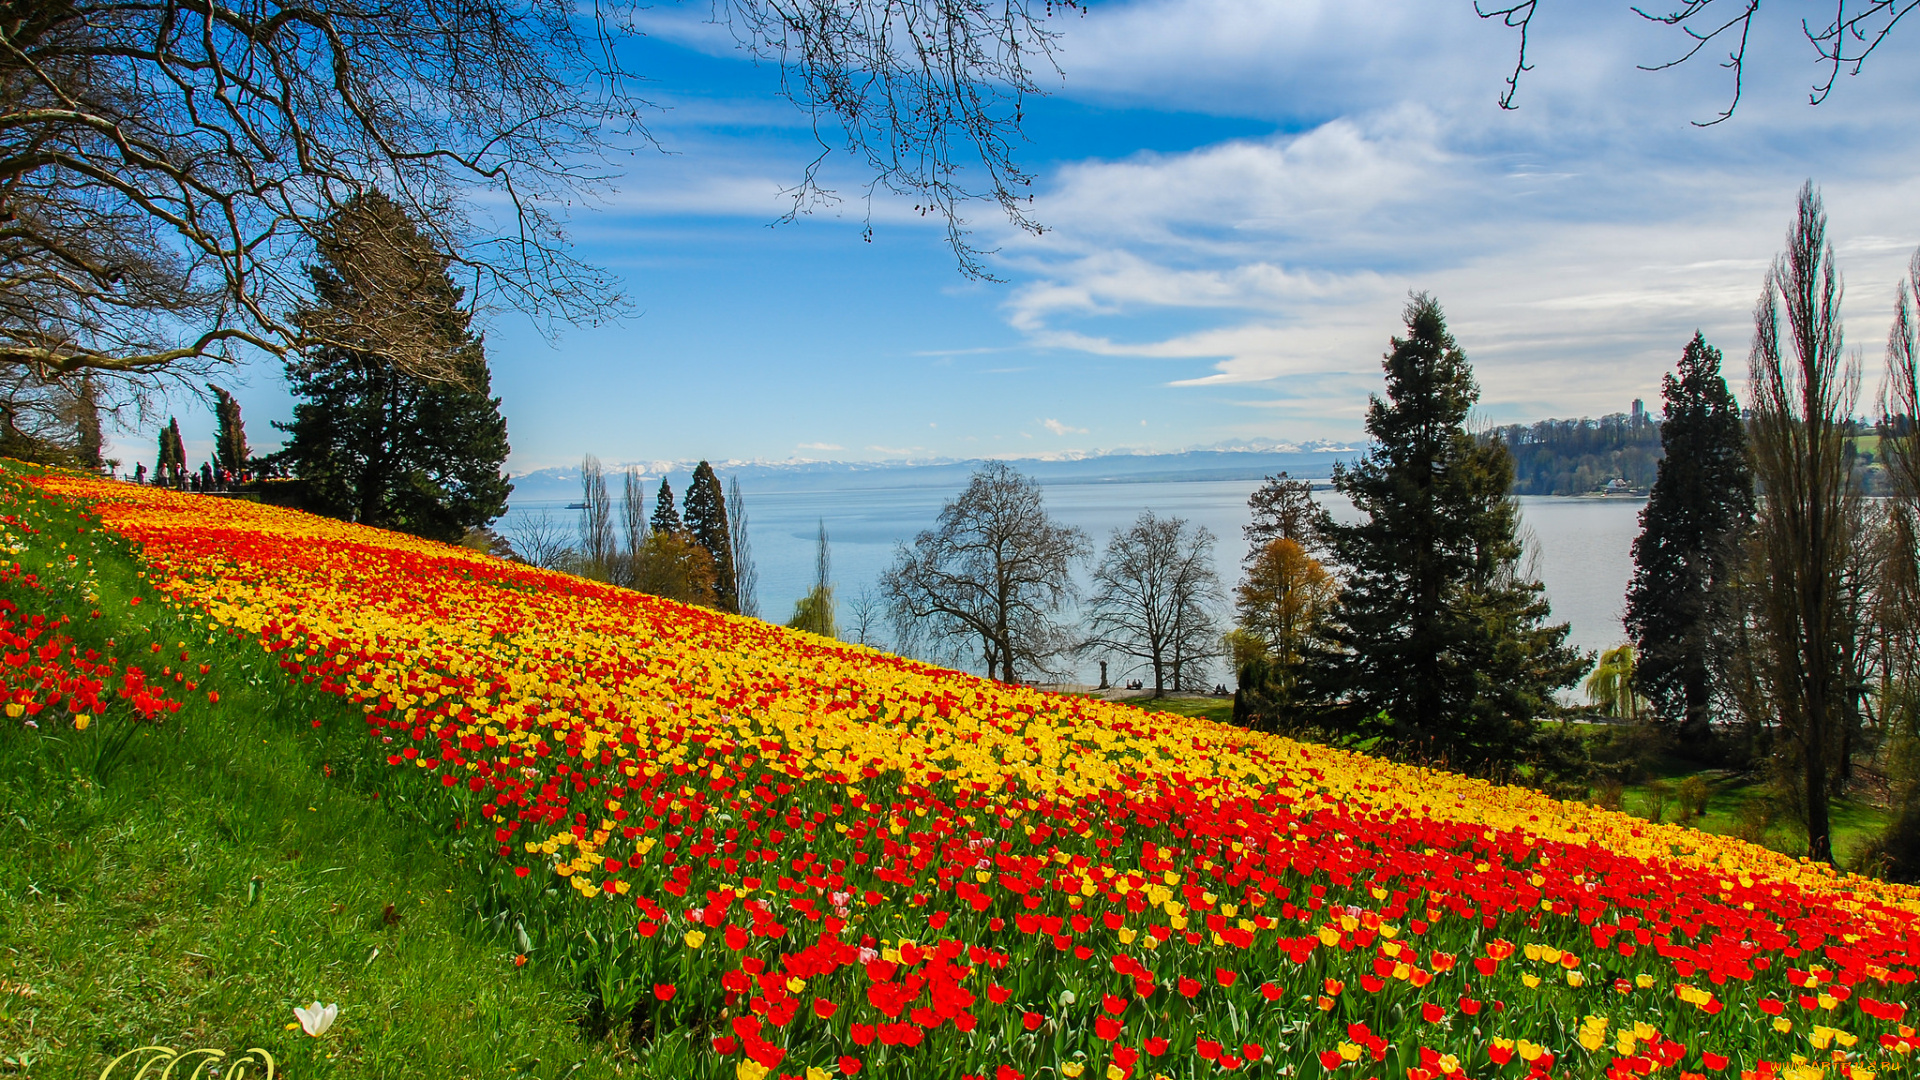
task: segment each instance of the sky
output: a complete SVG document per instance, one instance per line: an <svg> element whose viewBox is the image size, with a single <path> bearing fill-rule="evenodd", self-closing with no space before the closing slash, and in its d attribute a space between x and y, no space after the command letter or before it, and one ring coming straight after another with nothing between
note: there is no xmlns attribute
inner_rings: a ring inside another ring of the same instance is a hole
<svg viewBox="0 0 1920 1080"><path fill-rule="evenodd" d="M1769 5L1756 29L1740 108L1728 123L1702 128L1725 104L1732 84L1711 50L1677 71L1638 70L1672 57L1684 42L1620 4L1542 0L1515 111L1497 106L1517 41L1463 0L1098 0L1054 15L1058 66L1028 109L1020 161L1033 174L1038 237L1013 229L990 203L966 208L995 283L963 277L940 227L897 202L862 203L860 174L842 154L826 163L846 200L788 224L776 223L816 147L808 118L777 97L778 70L747 58L699 6L651 8L627 61L647 74L656 147L619 158L612 188L571 215L579 255L612 271L630 305L624 318L549 335L513 311L489 318L486 349L509 425L514 473L574 464L589 452L610 463L707 459L896 461L1355 439L1410 290L1438 298L1483 387L1480 420L1498 423L1623 412L1636 397L1656 408L1660 381L1696 328L1722 349L1739 388L1765 266L1781 247L1799 186L1811 178L1822 190L1847 291L1844 312L1874 388L1897 287L1920 234L1920 28L1906 28L1816 109L1806 97L1820 73L1798 23L1827 9L1813 3ZM291 406L277 362L258 361L231 374L256 450L274 447ZM211 449L212 411L186 398L173 400L194 462ZM152 425L113 437L127 464L152 455Z"/></svg>

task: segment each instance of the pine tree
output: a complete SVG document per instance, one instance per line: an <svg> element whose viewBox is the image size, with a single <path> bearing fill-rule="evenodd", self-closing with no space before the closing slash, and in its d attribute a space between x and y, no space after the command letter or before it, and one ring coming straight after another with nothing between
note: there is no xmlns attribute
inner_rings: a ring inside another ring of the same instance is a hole
<svg viewBox="0 0 1920 1080"><path fill-rule="evenodd" d="M656 532L677 533L685 531L685 526L676 508L674 496L667 479L663 477L657 498L654 512L650 522L651 529Z"/></svg>
<svg viewBox="0 0 1920 1080"><path fill-rule="evenodd" d="M702 460L696 468L684 504L684 523L695 541L709 553L713 560L717 605L721 610L738 613L739 605L735 587L736 574L726 501L718 477L707 461Z"/></svg>
<svg viewBox="0 0 1920 1080"><path fill-rule="evenodd" d="M456 378L443 382L405 374L377 355L343 343L321 347L286 366L297 402L292 424L275 424L291 436L280 456L306 484L310 509L362 523L453 543L503 514L512 485L500 469L510 451L499 399L490 396L490 378L482 341L474 336L445 262L395 203L377 194L357 196L331 218L317 246L322 260L311 268L316 306L297 314L300 324L319 328L359 327L369 334L382 325L429 326L440 339L429 346L444 353ZM418 317L372 309L394 290L369 290L369 277L392 274L400 261L415 275L409 296Z"/></svg>
<svg viewBox="0 0 1920 1080"><path fill-rule="evenodd" d="M1343 588L1326 632L1333 643L1314 674L1328 722L1356 736L1384 735L1392 749L1468 769L1517 759L1539 716L1554 713L1553 691L1573 684L1587 665L1582 655L1564 645L1568 626L1544 624L1550 610L1541 586L1519 572L1518 508L1511 495L1512 463L1502 443L1477 439L1463 426L1479 395L1468 361L1447 330L1439 304L1422 293L1405 310L1408 338L1394 338L1384 361L1387 397L1372 399L1366 425L1375 445L1356 466L1336 469L1333 484L1364 517L1359 523L1323 525L1331 553L1344 570Z"/></svg>
<svg viewBox="0 0 1920 1080"><path fill-rule="evenodd" d="M1698 333L1684 349L1677 372L1664 377L1665 406L1661 437L1665 455L1641 517L1642 530L1633 547L1635 573L1628 590L1625 623L1636 649L1634 687L1649 700L1652 712L1674 728L1682 747L1697 751L1709 740L1712 687L1710 653L1726 590L1735 572L1740 546L1755 517L1755 494L1739 406L1721 374L1721 354Z"/></svg>
<svg viewBox="0 0 1920 1080"><path fill-rule="evenodd" d="M238 476L252 455L246 441L240 404L228 391L215 385L208 384L216 396L215 412L217 423L213 465L216 470L224 470Z"/></svg>

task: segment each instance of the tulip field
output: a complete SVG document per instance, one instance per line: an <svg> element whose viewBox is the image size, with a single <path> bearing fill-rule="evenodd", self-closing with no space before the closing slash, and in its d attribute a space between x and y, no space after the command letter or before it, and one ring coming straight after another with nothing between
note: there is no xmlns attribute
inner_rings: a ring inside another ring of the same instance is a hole
<svg viewBox="0 0 1920 1080"><path fill-rule="evenodd" d="M245 502L51 473L27 479L135 545L159 600L255 643L295 679L358 706L366 755L434 814L437 829L480 850L494 930L517 957L591 989L603 1026L631 1038L649 1075L680 1078L1189 1078L1234 1075L1320 1080L1543 1080L1550 1077L1878 1080L1913 1074L1920 961L1920 890L1860 879L1737 841L1480 781L1098 700L1041 693L425 541ZM56 625L8 602L0 610L8 720L101 714L100 694L158 713L195 690L192 671L153 673L66 647Z"/></svg>

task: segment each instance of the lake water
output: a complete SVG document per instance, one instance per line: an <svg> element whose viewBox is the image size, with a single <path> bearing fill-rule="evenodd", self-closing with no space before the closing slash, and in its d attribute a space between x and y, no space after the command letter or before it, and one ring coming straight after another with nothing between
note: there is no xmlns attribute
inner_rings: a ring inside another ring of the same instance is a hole
<svg viewBox="0 0 1920 1080"><path fill-rule="evenodd" d="M833 575L845 622L848 603L864 588L875 588L897 547L931 526L944 503L958 493L948 488L897 487L850 490L744 490L750 544L759 575L758 596L763 617L782 622L812 583L817 530L823 522L829 537ZM1624 639L1620 621L1642 499L1522 497L1523 518L1556 619L1570 623L1570 643L1582 649L1608 648ZM1221 579L1230 590L1237 580L1245 545L1241 531L1251 518L1246 503L1257 481L1048 484L1043 489L1048 511L1059 521L1085 529L1097 548L1148 508L1161 516L1181 516L1209 529L1218 540L1217 559ZM544 511L570 526L578 516L559 501L517 503L495 528L511 538L517 522ZM1338 518L1352 514L1345 500L1330 491L1315 492Z"/></svg>

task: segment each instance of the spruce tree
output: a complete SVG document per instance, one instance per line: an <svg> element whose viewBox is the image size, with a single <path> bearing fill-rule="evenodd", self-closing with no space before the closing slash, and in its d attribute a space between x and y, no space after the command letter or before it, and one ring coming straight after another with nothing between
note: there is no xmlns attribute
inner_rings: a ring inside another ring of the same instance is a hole
<svg viewBox="0 0 1920 1080"><path fill-rule="evenodd" d="M676 508L674 496L667 479L663 477L656 501L656 506L649 524L653 532L678 533L685 531L685 526Z"/></svg>
<svg viewBox="0 0 1920 1080"><path fill-rule="evenodd" d="M403 373L376 353L341 344L320 347L286 365L289 381L297 400L292 424L275 424L290 435L280 456L305 483L309 508L340 518L455 543L471 528L485 526L505 512L511 485L501 469L510 449L499 399L490 396L490 378L482 341L474 335L445 262L397 205L377 193L355 197L329 220L317 246L322 259L309 270L315 289L315 306L296 315L303 326L361 328L370 334L383 325L428 326L438 339L428 344L446 357L454 377L443 382ZM365 282L374 275L390 275L400 261L415 275L409 298L417 316L374 309L390 292L370 291Z"/></svg>
<svg viewBox="0 0 1920 1080"><path fill-rule="evenodd" d="M208 384L216 396L215 410L217 423L213 462L214 467L237 475L243 471L251 455L246 442L240 404L230 393L217 385Z"/></svg>
<svg viewBox="0 0 1920 1080"><path fill-rule="evenodd" d="M709 463L702 459L694 472L684 504L684 524L696 542L710 554L714 565L716 604L722 610L735 613L740 611L735 586L736 576L727 508L721 485Z"/></svg>
<svg viewBox="0 0 1920 1080"><path fill-rule="evenodd" d="M1357 737L1383 736L1396 752L1468 769L1512 761L1522 754L1536 718L1556 712L1553 691L1573 684L1587 664L1580 654L1564 645L1568 627L1544 623L1550 611L1541 586L1519 573L1518 507L1511 495L1512 463L1503 443L1475 438L1464 426L1479 393L1467 359L1448 332L1438 303L1421 293L1404 310L1408 337L1394 339L1385 360L1386 398L1374 397L1365 424L1375 443L1357 465L1336 469L1333 484L1363 516L1354 524L1323 523L1328 548L1344 572L1343 588L1326 630L1333 647L1322 653L1315 676L1327 722Z"/></svg>
<svg viewBox="0 0 1920 1080"><path fill-rule="evenodd" d="M1663 385L1664 411L1661 438L1665 455L1640 518L1642 529L1633 546L1635 573L1628 590L1625 624L1635 646L1634 688L1650 702L1652 712L1673 728L1683 748L1698 751L1710 739L1711 646L1740 548L1755 515L1754 486L1738 404L1721 373L1721 354L1696 333Z"/></svg>

